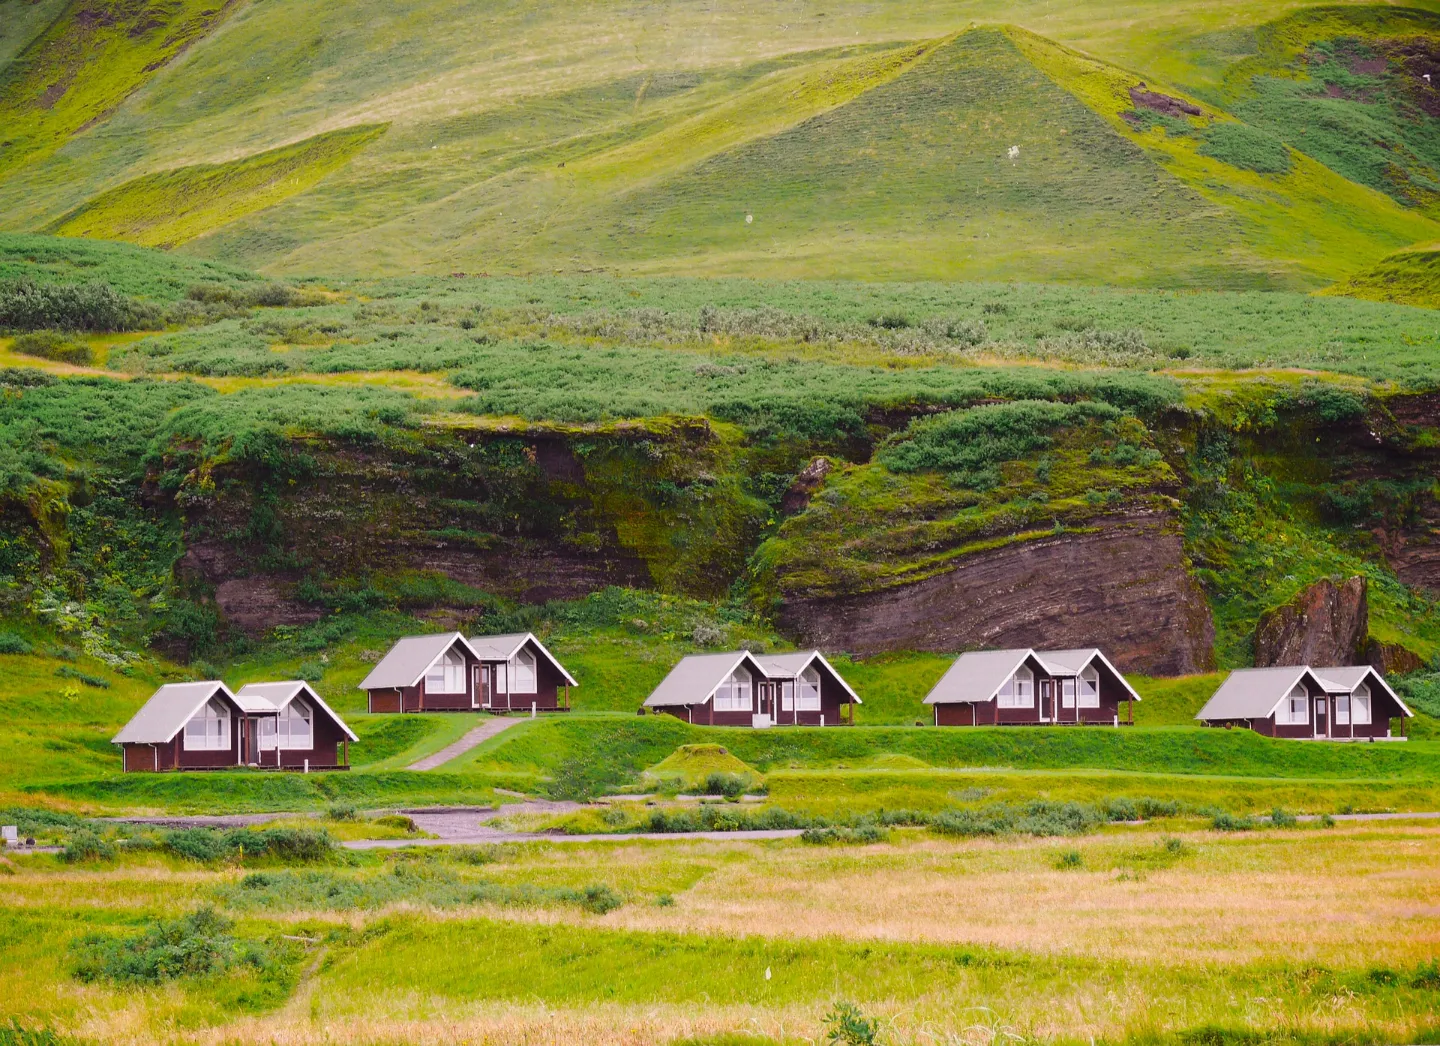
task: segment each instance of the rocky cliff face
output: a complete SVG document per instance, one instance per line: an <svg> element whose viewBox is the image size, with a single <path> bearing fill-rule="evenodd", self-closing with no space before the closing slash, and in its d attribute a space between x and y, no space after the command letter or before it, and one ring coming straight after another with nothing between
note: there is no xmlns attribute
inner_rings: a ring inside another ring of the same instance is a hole
<svg viewBox="0 0 1440 1046"><path fill-rule="evenodd" d="M1017 542L964 556L952 569L909 585L838 598L787 600L781 613L781 625L805 644L864 653L901 649L947 652L983 647L1101 647L1122 670L1165 675L1199 672L1213 668L1213 626L1204 596L1188 573L1175 519L1161 514L1134 514L1103 520L1088 533L1069 533Z"/></svg>
<svg viewBox="0 0 1440 1046"><path fill-rule="evenodd" d="M1333 580L1323 579L1307 587L1288 603L1261 616L1255 631L1255 665L1260 668L1281 665L1351 665L1364 663L1368 636L1368 608L1366 579L1357 575L1337 585Z"/></svg>

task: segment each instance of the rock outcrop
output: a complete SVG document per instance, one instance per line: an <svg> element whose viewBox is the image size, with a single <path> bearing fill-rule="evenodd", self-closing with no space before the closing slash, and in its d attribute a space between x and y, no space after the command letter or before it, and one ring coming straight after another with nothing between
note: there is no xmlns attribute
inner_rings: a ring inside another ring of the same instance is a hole
<svg viewBox="0 0 1440 1046"><path fill-rule="evenodd" d="M804 644L865 654L891 650L957 651L977 647L1101 647L1121 669L1167 676L1203 671L1213 667L1213 625L1203 593L1187 572L1178 528L1165 516L1140 513L1106 521L1089 532L1060 534L1018 542L967 555L947 571L907 585L841 597L786 600L780 612L782 626Z"/></svg>
<svg viewBox="0 0 1440 1046"><path fill-rule="evenodd" d="M1337 585L1332 579L1322 579L1305 588L1288 603L1262 614L1257 623L1255 634L1255 666L1260 667L1283 665L1347 665L1364 664L1368 635L1367 581L1363 576L1354 576Z"/></svg>

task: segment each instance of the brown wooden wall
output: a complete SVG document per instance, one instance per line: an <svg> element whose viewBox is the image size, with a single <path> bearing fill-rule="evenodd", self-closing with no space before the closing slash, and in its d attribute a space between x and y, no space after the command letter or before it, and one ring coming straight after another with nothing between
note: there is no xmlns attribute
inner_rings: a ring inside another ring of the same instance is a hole
<svg viewBox="0 0 1440 1046"><path fill-rule="evenodd" d="M1044 674L1031 662L1030 667L1036 672L1034 705L1029 708L999 708L997 698L986 702L959 702L934 705L933 721L940 726L999 725L1034 725L1042 723L1042 711L1049 717L1058 718L1059 724L1114 724L1118 715L1120 722L1127 722L1129 694L1120 682L1103 665L1096 662L1099 679L1099 708L1078 708L1078 692L1075 707L1068 708L1060 707L1059 679ZM1042 682L1049 682L1052 696L1041 702ZM1043 724L1049 725L1052 718L1047 718Z"/></svg>

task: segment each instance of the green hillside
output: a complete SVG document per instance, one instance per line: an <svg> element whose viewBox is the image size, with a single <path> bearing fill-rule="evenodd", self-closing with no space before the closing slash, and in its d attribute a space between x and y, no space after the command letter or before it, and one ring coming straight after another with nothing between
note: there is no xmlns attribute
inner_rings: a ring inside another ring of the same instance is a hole
<svg viewBox="0 0 1440 1046"><path fill-rule="evenodd" d="M1413 243L1436 239L1436 90L1420 77L1436 53L1437 16L1418 9L1249 5L1242 11L1182 3L1144 20L981 0L739 13L717 34L692 10L659 17L605 2L577 20L551 5L527 2L479 29L448 0L420 0L399 17L377 4L350 5L339 31L320 0L280 0L266 7L136 7L114 24L90 21L78 3L57 11L3 0L18 12L0 50L0 109L17 129L0 154L0 224L175 246L195 255L285 273L544 272L1055 281L1137 286L1311 289L1346 277ZM1199 101L1193 116L1166 109Z"/></svg>

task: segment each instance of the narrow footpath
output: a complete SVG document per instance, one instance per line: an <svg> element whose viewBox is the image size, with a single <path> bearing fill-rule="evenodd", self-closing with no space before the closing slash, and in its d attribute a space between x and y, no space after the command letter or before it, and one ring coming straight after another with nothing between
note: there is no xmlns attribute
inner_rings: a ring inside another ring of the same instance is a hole
<svg viewBox="0 0 1440 1046"><path fill-rule="evenodd" d="M406 769L412 771L426 771L435 769L467 752L519 722L524 716L493 716L485 722L469 731L457 741L435 753L409 765Z"/></svg>

